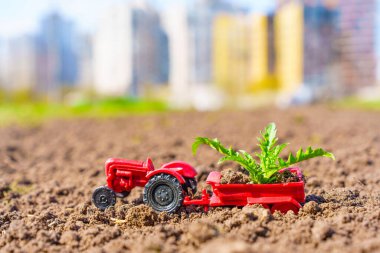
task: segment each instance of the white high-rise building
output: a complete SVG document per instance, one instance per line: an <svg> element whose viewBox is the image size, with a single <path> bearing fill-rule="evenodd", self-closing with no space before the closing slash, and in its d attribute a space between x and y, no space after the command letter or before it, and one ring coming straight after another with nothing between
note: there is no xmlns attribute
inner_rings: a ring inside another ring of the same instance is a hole
<svg viewBox="0 0 380 253"><path fill-rule="evenodd" d="M12 39L9 45L9 56L8 63L9 61L8 74L9 76L7 89L13 91L31 91L35 88L37 75L36 67L37 63L36 44L35 37L26 35L20 37Z"/></svg>
<svg viewBox="0 0 380 253"><path fill-rule="evenodd" d="M170 72L169 76L170 90L170 101L173 106L178 107L188 107L192 101L191 94L190 65L190 44L188 19L187 12L184 6L178 5L179 6L174 6L163 13L162 16L163 23L169 39L169 52Z"/></svg>
<svg viewBox="0 0 380 253"><path fill-rule="evenodd" d="M78 58L79 59L78 64L79 74L78 78L78 82L81 88L87 90L88 90L92 89L93 81L93 43L92 38L90 35L86 34L87 35L81 35L80 37Z"/></svg>
<svg viewBox="0 0 380 253"><path fill-rule="evenodd" d="M166 83L168 78L168 42L165 34L162 29L159 16L155 10L144 1L138 1L132 3L114 6L109 9L101 20L99 28L95 36L94 47L94 77L95 89L98 93L118 96L127 95L138 96L144 94L145 86Z"/></svg>
<svg viewBox="0 0 380 253"><path fill-rule="evenodd" d="M100 20L97 32L96 32L94 40L94 88L99 93L109 95L126 95L132 83L133 72L132 45L132 31L133 25L132 14L132 10L129 6L123 5L115 5L110 8Z"/></svg>

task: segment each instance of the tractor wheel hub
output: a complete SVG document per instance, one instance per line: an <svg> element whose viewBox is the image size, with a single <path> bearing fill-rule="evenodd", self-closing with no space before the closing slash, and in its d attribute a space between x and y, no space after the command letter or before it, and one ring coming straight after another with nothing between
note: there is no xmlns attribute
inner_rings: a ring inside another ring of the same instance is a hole
<svg viewBox="0 0 380 253"><path fill-rule="evenodd" d="M162 206L165 206L172 202L173 198L173 192L171 188L169 186L165 185L161 185L157 187L154 194L154 198L157 203Z"/></svg>

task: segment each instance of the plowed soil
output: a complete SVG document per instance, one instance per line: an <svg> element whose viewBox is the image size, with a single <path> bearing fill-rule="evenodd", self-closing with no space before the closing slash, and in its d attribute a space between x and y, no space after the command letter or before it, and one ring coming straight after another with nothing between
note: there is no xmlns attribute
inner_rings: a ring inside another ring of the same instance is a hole
<svg viewBox="0 0 380 253"><path fill-rule="evenodd" d="M11 126L0 129L0 252L192 252L380 252L380 113L335 109L318 106L289 109L285 111L273 109L261 109L253 112L175 113L130 117L108 120L96 120L92 119L51 121L36 127L25 127ZM258 131L271 121L277 122L280 142L289 142L291 151L310 145L321 147L333 152L337 158L335 162L325 158L319 158L299 164L307 178L306 190L307 201L297 216L290 212L285 215L276 213L272 215L268 210L258 206L239 208L217 208L205 213L196 208L183 209L177 214L156 213L142 203L141 189L136 189L124 200L119 199L116 206L100 213L90 202L92 189L105 183L104 162L108 157L116 157L141 160L151 157L157 167L162 164L174 160L183 160L193 164L198 171L199 190L205 186L204 181L209 171L238 167L231 163L217 166L218 154L206 147L200 148L196 158L191 155L191 144L196 136L218 137L222 142L247 151L257 151L256 138Z"/></svg>

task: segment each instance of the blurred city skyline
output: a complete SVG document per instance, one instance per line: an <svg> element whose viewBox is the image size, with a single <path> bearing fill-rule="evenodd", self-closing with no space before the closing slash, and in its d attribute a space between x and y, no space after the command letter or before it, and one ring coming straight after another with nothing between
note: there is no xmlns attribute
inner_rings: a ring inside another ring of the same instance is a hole
<svg viewBox="0 0 380 253"><path fill-rule="evenodd" d="M258 1L238 0L157 1L147 0L129 1L123 0L99 1L43 0L31 9L31 1L15 0L0 11L7 14L0 16L0 88L5 94L18 93L27 93L38 99L60 100L92 94L104 96L126 96L164 100L176 107L191 107L202 110L216 109L225 106L250 107L264 103L305 103L342 97L378 87L380 50L379 45L380 0L374 0L310 0ZM18 15L9 14L19 10ZM22 15L26 11L34 14ZM30 21L29 27L23 23ZM20 23L10 21L19 19Z"/></svg>

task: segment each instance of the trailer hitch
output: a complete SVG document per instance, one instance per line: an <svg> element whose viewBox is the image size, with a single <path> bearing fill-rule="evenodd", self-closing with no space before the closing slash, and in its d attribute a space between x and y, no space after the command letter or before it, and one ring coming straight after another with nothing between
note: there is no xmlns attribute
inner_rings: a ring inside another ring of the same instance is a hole
<svg viewBox="0 0 380 253"><path fill-rule="evenodd" d="M210 197L206 190L207 189L203 189L202 193L202 197L199 199L192 199L188 196L186 196L183 202L183 204L184 206L195 205L203 206L205 212L207 212L209 209L210 201Z"/></svg>

